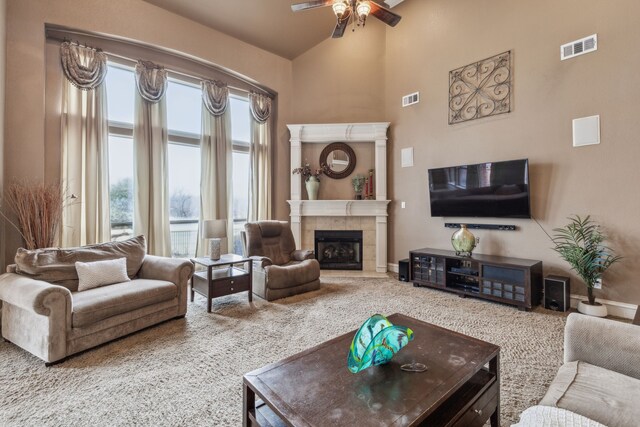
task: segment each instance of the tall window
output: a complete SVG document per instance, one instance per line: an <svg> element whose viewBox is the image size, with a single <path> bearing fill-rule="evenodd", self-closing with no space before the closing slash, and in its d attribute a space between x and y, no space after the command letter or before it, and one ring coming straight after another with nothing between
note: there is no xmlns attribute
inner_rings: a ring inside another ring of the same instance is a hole
<svg viewBox="0 0 640 427"><path fill-rule="evenodd" d="M202 97L200 87L183 81L170 78L167 93L167 115L169 142L168 180L170 200L170 223L172 255L176 257L191 257L195 255L200 204L200 149ZM108 97L110 177L110 197L112 240L122 240L132 236L134 204L133 197L133 137L135 82L133 68L122 65L110 63L106 81ZM233 197L232 204L234 231L233 240L235 253L242 254L240 234L248 215L249 183L250 112L248 100L234 95L230 99L233 147Z"/></svg>
<svg viewBox="0 0 640 427"><path fill-rule="evenodd" d="M230 101L232 124L233 156L233 184L232 188L233 194L232 206L233 220L233 252L237 254L242 254L242 245L239 231L243 230L248 216L249 190L249 158L250 136L250 112L248 99L234 96L231 96Z"/></svg>
<svg viewBox="0 0 640 427"><path fill-rule="evenodd" d="M132 236L133 230L133 181L133 133L134 111L135 80L132 68L110 64L106 78L108 107L109 131L109 164L111 232L112 240L123 240Z"/></svg>
<svg viewBox="0 0 640 427"><path fill-rule="evenodd" d="M199 87L175 80L170 78L167 91L167 118L169 131L168 172L170 204L170 224L172 251L173 257L191 257L195 256L200 205L200 168L201 107L202 103L201 91Z"/></svg>

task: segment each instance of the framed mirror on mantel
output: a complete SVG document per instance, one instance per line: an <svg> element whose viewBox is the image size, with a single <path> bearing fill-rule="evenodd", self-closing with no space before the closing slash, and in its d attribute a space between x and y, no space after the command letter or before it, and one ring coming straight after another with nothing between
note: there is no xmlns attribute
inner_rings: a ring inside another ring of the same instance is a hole
<svg viewBox="0 0 640 427"><path fill-rule="evenodd" d="M354 150L347 144L340 142L336 142L328 145L323 149L320 155L319 162L320 165L326 165L325 174L329 177L335 179L342 179L348 177L352 173L356 166L356 156Z"/></svg>

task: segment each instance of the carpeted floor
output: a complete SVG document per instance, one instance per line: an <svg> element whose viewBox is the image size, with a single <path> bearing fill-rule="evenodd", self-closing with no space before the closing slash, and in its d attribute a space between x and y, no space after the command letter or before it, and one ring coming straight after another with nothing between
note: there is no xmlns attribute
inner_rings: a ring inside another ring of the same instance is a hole
<svg viewBox="0 0 640 427"><path fill-rule="evenodd" d="M190 304L186 319L171 321L76 356L61 364L46 368L41 361L11 344L0 341L0 425L75 425L90 426L153 425L198 425L241 426L242 391L241 382L244 373L298 352L356 328L371 314L400 312L501 346L501 389L502 423L507 425L516 420L520 412L541 399L561 362L565 316L539 308L532 312L521 312L512 307L473 299L463 299L445 292L421 288L391 279L349 279L323 278L322 290L271 303L255 298L252 306L247 302L245 293L214 300L214 313L207 314L203 297Z"/></svg>

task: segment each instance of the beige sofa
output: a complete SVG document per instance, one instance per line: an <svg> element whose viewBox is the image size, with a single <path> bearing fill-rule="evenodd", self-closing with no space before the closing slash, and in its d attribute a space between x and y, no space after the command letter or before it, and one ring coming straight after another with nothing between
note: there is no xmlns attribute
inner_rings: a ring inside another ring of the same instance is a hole
<svg viewBox="0 0 640 427"><path fill-rule="evenodd" d="M115 242L69 249L45 249L30 251L19 249L16 255L16 264L8 267L8 272L0 277L0 298L3 302L2 319L2 337L37 356L48 364L60 361L71 355L169 319L183 317L187 309L187 283L195 268L190 261L146 255L145 237L140 236L123 242ZM127 274L131 280L78 292L78 278L75 268L75 261L87 262L126 257Z"/></svg>
<svg viewBox="0 0 640 427"><path fill-rule="evenodd" d="M313 251L305 250L296 250L295 241L289 223L282 221L260 221L245 224L245 230L242 234L245 254L253 259L253 278L252 285L254 293L267 301L271 301L319 289L320 285L320 267L318 262L314 257Z"/></svg>
<svg viewBox="0 0 640 427"><path fill-rule="evenodd" d="M640 421L640 326L573 313L568 316L565 329L564 362L539 405L528 409L522 413L518 427L557 425L569 426L576 425L604 425L609 427L624 426L638 426ZM590 420L581 420L584 416Z"/></svg>

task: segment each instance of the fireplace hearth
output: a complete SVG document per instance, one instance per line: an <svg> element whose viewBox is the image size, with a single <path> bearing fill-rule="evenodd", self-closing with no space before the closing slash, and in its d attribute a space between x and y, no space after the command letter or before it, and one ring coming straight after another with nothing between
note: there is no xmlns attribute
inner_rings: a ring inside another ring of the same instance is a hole
<svg viewBox="0 0 640 427"><path fill-rule="evenodd" d="M361 230L315 230L315 255L320 264L320 269L341 270L363 270L363 265L362 261L363 257L363 234Z"/></svg>

